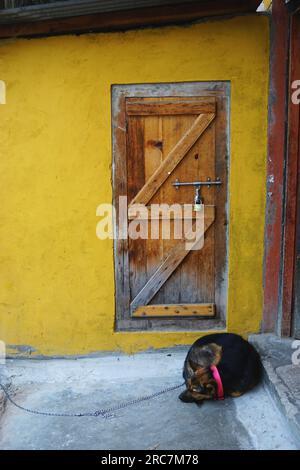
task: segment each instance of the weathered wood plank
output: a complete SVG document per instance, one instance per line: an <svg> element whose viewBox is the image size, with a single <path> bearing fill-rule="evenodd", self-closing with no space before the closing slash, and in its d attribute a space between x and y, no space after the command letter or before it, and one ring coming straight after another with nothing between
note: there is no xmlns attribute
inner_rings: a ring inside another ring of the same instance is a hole
<svg viewBox="0 0 300 470"><path fill-rule="evenodd" d="M184 239L180 240L173 248L163 262L145 285L131 303L130 308L131 312L133 312L141 305L147 305L161 287L187 255L192 248L199 242L195 239L194 243L190 241L190 250L187 249L186 245L186 241L191 239L190 238L191 233L189 232ZM213 222L215 217L214 214L214 207L210 207L210 215L213 211L213 216L208 217L205 212L204 231L205 233ZM194 231L194 226L191 230Z"/></svg>
<svg viewBox="0 0 300 470"><path fill-rule="evenodd" d="M227 308L227 291L226 272L227 266L225 261L227 256L228 216L227 209L227 193L228 183L227 179L229 154L227 128L228 130L228 117L225 104L223 98L217 98L218 116L214 123L214 138L215 160L215 176L220 178L222 185L215 189L214 203L218 209L218 214L213 228L214 230L214 270L213 274L215 279L214 286L214 301L218 307L218 317L225 319Z"/></svg>
<svg viewBox="0 0 300 470"><path fill-rule="evenodd" d="M175 304L153 305L141 306L136 309L132 316L136 318L143 317L167 317L171 316L186 317L193 317L197 316L214 317L215 315L215 305L212 303L204 303L202 304Z"/></svg>
<svg viewBox="0 0 300 470"><path fill-rule="evenodd" d="M160 166L141 189L131 202L131 204L140 203L147 204L163 183L170 175L189 150L206 129L215 117L215 113L208 113L199 115L192 126L178 142L163 161Z"/></svg>
<svg viewBox="0 0 300 470"><path fill-rule="evenodd" d="M127 169L126 152L126 125L125 98L124 94L120 94L118 101L118 107L119 111L113 122L114 141L113 146L114 159L112 171L114 193L113 194L114 203L117 213L119 213L119 197L127 194ZM117 237L114 244L114 259L115 267L116 297L117 301L116 306L116 317L117 321L121 320L124 316L124 312L129 311L130 307L129 271L128 248L128 240ZM118 216L115 222L115 233L118 234L121 228L118 223Z"/></svg>
<svg viewBox="0 0 300 470"><path fill-rule="evenodd" d="M145 98L135 99L133 98L126 100L126 109L127 115L138 115L142 116L161 115L196 115L208 113L215 113L216 107L214 96L208 99L201 97L194 97L190 99L170 100L153 100Z"/></svg>
<svg viewBox="0 0 300 470"><path fill-rule="evenodd" d="M128 198L130 201L140 187L144 185L145 181L144 138L144 118L139 116L131 116L127 121L127 183L128 181L127 192ZM146 240L142 238L134 240L129 237L128 241L129 271L130 292L132 296L136 295L147 281L146 268L145 264L147 259L146 244Z"/></svg>
<svg viewBox="0 0 300 470"><path fill-rule="evenodd" d="M153 115L144 117L145 125L144 145L145 171L145 183L151 177L162 162L163 158L163 148L164 146L162 132L162 122L163 118L160 116ZM163 252L162 245L159 240L149 236L149 238L145 241L146 245L147 257L146 264L147 280L151 277L157 268L161 263L163 259ZM159 190L152 199L152 204L160 204L161 200L161 193ZM149 233L151 233L154 226L152 224L152 219L148 218L149 228ZM158 303L164 303L165 301L162 293L159 293L159 299ZM156 219L156 229L159 229L159 225Z"/></svg>

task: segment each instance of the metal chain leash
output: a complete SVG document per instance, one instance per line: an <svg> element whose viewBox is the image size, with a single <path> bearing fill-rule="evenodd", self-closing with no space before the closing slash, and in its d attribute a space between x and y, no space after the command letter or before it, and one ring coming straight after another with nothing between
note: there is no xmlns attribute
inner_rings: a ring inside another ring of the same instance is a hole
<svg viewBox="0 0 300 470"><path fill-rule="evenodd" d="M113 413L120 410L139 403L150 400L154 398L169 392L173 391L182 387L185 383L178 385L165 388L164 389L149 395L142 396L107 408L103 408L95 411L90 412L76 413L63 413L49 412L29 409L18 404L12 399L9 393L5 387L0 383L0 387L3 391L10 402L16 407L26 412L33 414L46 416L59 417L99 417L108 418Z"/></svg>

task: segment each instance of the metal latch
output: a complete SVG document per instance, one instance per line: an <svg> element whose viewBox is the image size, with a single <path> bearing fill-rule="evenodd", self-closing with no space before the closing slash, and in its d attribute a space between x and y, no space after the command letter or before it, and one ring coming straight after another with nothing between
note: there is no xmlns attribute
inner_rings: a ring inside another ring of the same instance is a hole
<svg viewBox="0 0 300 470"><path fill-rule="evenodd" d="M221 185L222 183L218 177L215 181L212 181L208 176L207 181L181 182L177 179L172 184L176 189L177 190L182 186L191 186L195 187L195 195L194 204L193 208L196 212L201 210L201 207L203 203L200 192L201 192L201 186L205 186L209 187L213 185Z"/></svg>
<svg viewBox="0 0 300 470"><path fill-rule="evenodd" d="M219 180L221 179L217 177L215 181L211 181L211 180L208 176L207 181L186 182L181 182L177 179L171 184L177 189L179 189L179 187L184 186L192 186L197 187L206 186L210 187L212 185L220 185L223 183Z"/></svg>

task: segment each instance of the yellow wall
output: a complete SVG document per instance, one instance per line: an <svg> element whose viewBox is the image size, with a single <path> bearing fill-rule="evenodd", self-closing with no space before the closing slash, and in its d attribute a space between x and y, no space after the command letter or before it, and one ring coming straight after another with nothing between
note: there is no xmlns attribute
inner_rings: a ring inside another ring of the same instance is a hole
<svg viewBox="0 0 300 470"><path fill-rule="evenodd" d="M29 40L10 40L0 42L0 79L5 80L7 88L7 105L0 105L0 199L1 207L0 242L1 249L0 272L0 338L12 346L7 351L25 353L31 345L34 354L83 354L103 350L121 350L133 352L141 349L191 343L199 334L178 332L114 333L114 285L112 241L100 241L95 234L97 220L95 213L98 203L111 201L111 136L110 85L119 83L166 82L212 80L231 80L232 90L231 115L230 232L228 315L228 330L245 334L259 330L262 312L262 272L265 184L268 68L268 21L265 17L245 16L228 20L204 22L192 26L149 29L120 33L67 36Z"/></svg>

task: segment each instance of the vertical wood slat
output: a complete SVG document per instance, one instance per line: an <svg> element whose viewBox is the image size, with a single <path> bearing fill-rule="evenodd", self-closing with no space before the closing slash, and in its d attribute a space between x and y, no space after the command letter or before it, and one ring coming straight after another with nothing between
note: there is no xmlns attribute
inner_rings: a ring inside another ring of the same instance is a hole
<svg viewBox="0 0 300 470"><path fill-rule="evenodd" d="M147 204L176 167L178 164L184 157L188 151L206 129L216 116L213 112L208 114L202 114L197 117L193 125L179 141L164 160L160 166L131 202L131 204L139 204L137 203Z"/></svg>
<svg viewBox="0 0 300 470"><path fill-rule="evenodd" d="M128 188L127 192L128 196L128 201L132 200L138 189L145 184L145 169L144 146L144 121L143 117L131 116L127 121L127 180ZM146 264L147 257L146 244L146 240L141 238L133 240L129 237L128 244L129 269L130 297L137 295L137 294L147 281Z"/></svg>
<svg viewBox="0 0 300 470"><path fill-rule="evenodd" d="M147 116L163 116L190 115L188 116L210 113L215 113L215 97L187 97L184 99L174 98L170 100L169 98L129 98L126 102L126 112L128 116L132 115Z"/></svg>
<svg viewBox="0 0 300 470"><path fill-rule="evenodd" d="M145 181L148 181L160 165L163 159L164 149L166 141L163 137L162 120L161 116L153 116L151 115L144 118L145 122L145 139L144 143L145 149ZM163 247L159 240L149 238L146 242L147 258L147 280L151 277L163 259ZM152 197L152 204L158 204L161 202L161 192L159 191ZM164 293L162 292L157 293L159 303L164 303ZM153 223L149 217L149 231L151 234L152 223Z"/></svg>
<svg viewBox="0 0 300 470"><path fill-rule="evenodd" d="M297 203L298 183L300 163L299 159L300 157L299 145L300 137L300 104L294 104L291 95L289 100L288 123L288 151L286 169L286 190L285 225L283 249L282 309L281 330L282 336L290 336L292 332L292 325L296 333L296 324L298 325L297 330L297 336L300 336L300 311L295 309L293 313L293 304L295 300L295 308L299 305L297 286L294 282L295 267L297 263L297 252L295 252L297 224L299 232L300 220L297 220ZM300 13L298 12L292 16L291 27L291 38L290 71L289 83L290 95L295 91L292 87L293 82L300 79ZM292 324L294 319L294 325Z"/></svg>
<svg viewBox="0 0 300 470"><path fill-rule="evenodd" d="M113 122L113 130L115 138L113 142L113 151L114 155L113 170L113 199L117 217L115 221L115 230L116 238L114 246L115 279L116 315L116 320L122 319L124 311L129 311L130 307L130 295L129 272L128 245L128 239L123 239L119 237L119 231L121 228L118 223L119 205L119 196L127 196L127 165L126 152L126 124L125 101L125 96L121 94L118 101L119 112Z"/></svg>
<svg viewBox="0 0 300 470"><path fill-rule="evenodd" d="M269 104L269 116L273 116L268 123L268 142L266 204L266 209L264 255L264 297L262 331L266 333L275 331L278 312L280 308L279 291L282 255L281 251L282 241L282 226L283 204L282 189L284 185L285 147L285 132L286 124L285 120L287 99L287 85L286 81L287 67L287 62L289 51L289 41L288 37L289 27L289 14L286 4L281 0L272 0L271 26L272 44L272 59L270 63L270 88L272 92Z"/></svg>
<svg viewBox="0 0 300 470"><path fill-rule="evenodd" d="M227 302L227 286L226 273L227 265L221 260L226 260L227 249L228 229L227 199L228 177L227 171L229 160L228 138L227 131L227 118L226 109L222 97L217 97L218 119L215 120L214 127L215 175L221 179L222 183L215 192L215 204L217 208L218 214L215 220L214 227L214 275L215 279L214 288L214 296L215 302L218 307L218 312L221 318L225 320L226 316Z"/></svg>

